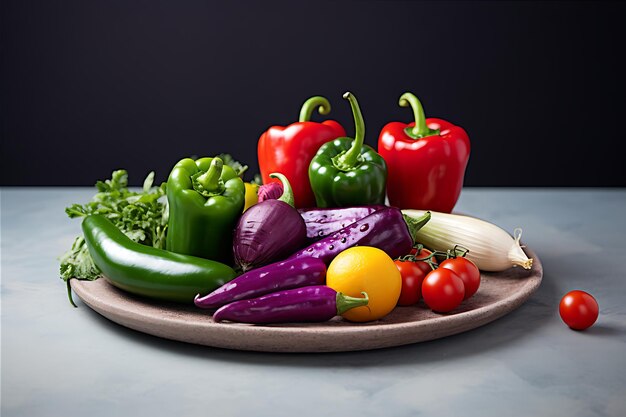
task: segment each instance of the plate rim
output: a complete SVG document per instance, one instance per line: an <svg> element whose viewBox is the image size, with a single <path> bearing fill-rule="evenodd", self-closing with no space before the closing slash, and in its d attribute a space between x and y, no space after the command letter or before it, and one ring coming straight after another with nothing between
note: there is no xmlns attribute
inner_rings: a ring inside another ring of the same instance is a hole
<svg viewBox="0 0 626 417"><path fill-rule="evenodd" d="M298 323L263 325L254 325L235 323L217 323L213 321L210 314L206 315L207 320L187 321L184 313L190 311L189 307L176 308L175 304L163 303L153 300L134 300L135 296L129 295L107 283L115 293L114 299L121 298L121 303L105 303L90 291L89 286L104 278L93 281L70 279L70 285L79 298L91 309L115 323L134 330L155 336L177 341L221 348L270 352L336 352L377 349L427 341L449 336L478 328L514 311L526 302L531 295L539 288L543 279L543 267L537 255L529 248L525 247L528 256L533 258L533 265L525 278L526 282L512 293L491 303L469 310L453 314L395 323L386 323L374 322L335 326L324 323ZM181 337L170 326L177 326L209 332L213 335L199 335L199 337ZM364 344L348 344L341 348L333 347L333 339L344 339L348 342L357 335L372 341ZM399 338L395 343L372 339L373 333L392 335ZM139 302L148 307L140 312L125 310L124 305L128 303L133 304ZM311 340L310 348L297 348L288 339L304 341ZM234 335L236 339L249 337L254 343L234 343L228 339ZM147 312L161 310L168 313L157 318ZM414 336L421 331L433 330L431 335ZM460 330L453 328L460 323L466 327ZM481 275L492 276L499 273L485 273L481 271Z"/></svg>

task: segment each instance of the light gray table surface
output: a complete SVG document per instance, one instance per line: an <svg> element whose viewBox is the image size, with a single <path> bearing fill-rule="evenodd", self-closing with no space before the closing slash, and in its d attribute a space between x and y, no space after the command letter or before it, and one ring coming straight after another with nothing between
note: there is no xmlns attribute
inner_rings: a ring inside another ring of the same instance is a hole
<svg viewBox="0 0 626 417"><path fill-rule="evenodd" d="M626 416L626 190L552 189L464 189L456 210L489 220L510 231L519 226L524 227L523 241L536 252L544 265L544 280L538 291L519 309L483 327L461 334L430 342L374 351L325 354L273 354L222 350L161 339L121 327L97 314L77 299L79 309L69 306L63 282L59 278L57 257L67 249L80 231L80 221L66 218L64 208L74 202L85 202L92 197L93 188L2 188L1 193L1 413L3 417L148 415L153 416L383 416L619 416ZM599 321L586 332L571 331L558 317L558 303L564 292L578 288L592 293L601 305Z"/></svg>

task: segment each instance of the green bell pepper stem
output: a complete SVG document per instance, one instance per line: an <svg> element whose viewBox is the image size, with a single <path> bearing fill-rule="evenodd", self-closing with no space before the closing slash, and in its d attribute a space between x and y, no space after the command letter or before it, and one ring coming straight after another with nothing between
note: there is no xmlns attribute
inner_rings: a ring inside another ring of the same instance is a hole
<svg viewBox="0 0 626 417"><path fill-rule="evenodd" d="M270 176L272 178L278 178L281 182L283 186L283 192L281 196L278 200L286 203L293 207L294 207L295 202L292 188L289 181L283 174L279 173L271 173Z"/></svg>
<svg viewBox="0 0 626 417"><path fill-rule="evenodd" d="M340 292L337 292L336 298L337 314L340 315L353 308L361 306L366 306L369 302L369 298L367 292L361 292L364 298L353 297L347 296Z"/></svg>
<svg viewBox="0 0 626 417"><path fill-rule="evenodd" d="M416 236L418 231L430 220L431 216L430 210L428 211L421 216L416 218L404 213L402 214L405 221L409 230L411 236L414 242L416 241Z"/></svg>
<svg viewBox="0 0 626 417"><path fill-rule="evenodd" d="M343 98L349 100L353 113L355 125L355 137L350 149L336 158L336 164L339 169L346 170L353 168L359 160L364 140L365 128L364 120L356 98L351 92L346 92L343 96Z"/></svg>
<svg viewBox="0 0 626 417"><path fill-rule="evenodd" d="M411 107L413 111L415 123L414 127L409 127L405 129L405 133L411 138L416 139L439 134L439 130L433 130L428 128L423 107L421 103L417 97L411 93L407 92L402 94L399 100L399 105L402 107Z"/></svg>
<svg viewBox="0 0 626 417"><path fill-rule="evenodd" d="M166 247L168 251L210 259L226 263L232 262L232 234L244 207L245 193L244 183L235 170L217 158L204 157L194 160L186 157L175 164L168 178L166 189L169 212ZM199 180L201 176L208 188L218 183L214 191L209 191Z"/></svg>
<svg viewBox="0 0 626 417"><path fill-rule="evenodd" d="M217 191L219 188L219 182L223 167L223 161L219 158L215 157L211 162L209 169L204 174L200 175L197 179L198 183L202 185L206 191L213 192Z"/></svg>
<svg viewBox="0 0 626 417"><path fill-rule="evenodd" d="M318 112L323 115L327 115L331 110L331 106L329 102L325 97L319 96L314 96L305 101L301 109L299 117L299 122L305 122L309 121L313 112L316 106L318 108Z"/></svg>

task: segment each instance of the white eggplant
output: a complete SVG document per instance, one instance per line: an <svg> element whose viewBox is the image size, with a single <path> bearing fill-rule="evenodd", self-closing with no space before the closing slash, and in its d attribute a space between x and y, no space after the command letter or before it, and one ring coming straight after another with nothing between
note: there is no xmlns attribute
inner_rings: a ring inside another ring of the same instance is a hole
<svg viewBox="0 0 626 417"><path fill-rule="evenodd" d="M445 251L459 245L469 250L466 257L475 263L480 270L487 271L502 271L517 265L529 270L532 266L532 259L527 256L520 245L521 229L516 229L514 238L495 224L467 216L435 212L431 212L431 220L418 231L416 238L417 242L432 250ZM412 216L422 216L426 211L418 210L402 210L402 212Z"/></svg>

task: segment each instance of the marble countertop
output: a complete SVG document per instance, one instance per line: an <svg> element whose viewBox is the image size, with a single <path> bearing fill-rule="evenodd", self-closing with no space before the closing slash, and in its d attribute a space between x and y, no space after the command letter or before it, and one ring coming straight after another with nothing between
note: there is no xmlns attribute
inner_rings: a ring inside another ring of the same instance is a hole
<svg viewBox="0 0 626 417"><path fill-rule="evenodd" d="M556 189L465 189L456 209L493 222L510 231L519 226L524 228L524 241L539 255L544 267L544 280L538 291L518 310L479 329L435 341L374 351L324 354L272 354L223 350L165 340L126 329L98 315L76 298L79 308L69 306L64 283L59 278L57 259L80 232L80 221L66 218L64 208L74 202L86 202L93 194L92 188L2 188L1 193L1 415L6 417L147 415L216 416L298 416L357 415L362 417L435 415L444 416L625 416L626 410L626 274L623 264L626 251L626 190ZM564 292L578 288L592 293L600 304L600 316L593 328L583 332L572 331L559 320L558 303Z"/></svg>

